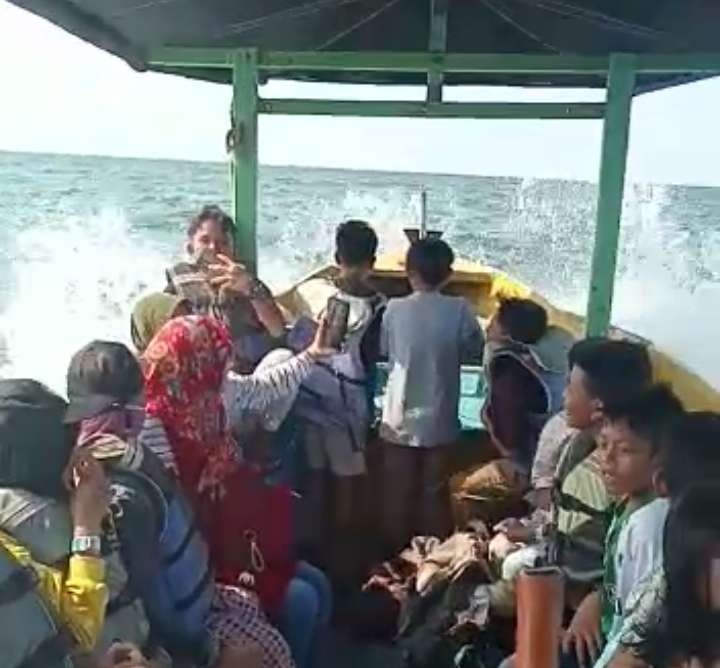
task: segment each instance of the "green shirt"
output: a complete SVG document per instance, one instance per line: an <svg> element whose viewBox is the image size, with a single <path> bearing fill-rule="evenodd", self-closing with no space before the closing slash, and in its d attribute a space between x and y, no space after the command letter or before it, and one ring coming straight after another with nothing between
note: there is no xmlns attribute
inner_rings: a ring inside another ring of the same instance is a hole
<svg viewBox="0 0 720 668"><path fill-rule="evenodd" d="M611 523L606 535L603 562L604 570L601 597L601 629L604 637L607 638L612 628L615 615L616 587L617 583L616 556L618 539L632 512L627 502L614 504Z"/></svg>
<svg viewBox="0 0 720 668"><path fill-rule="evenodd" d="M617 586L618 541L632 514L649 503L653 497L649 495L631 505L627 500L613 504L612 513L612 519L605 540L605 548L603 560L603 581L601 595L601 628L604 638L608 637L613 628L616 617L620 614Z"/></svg>

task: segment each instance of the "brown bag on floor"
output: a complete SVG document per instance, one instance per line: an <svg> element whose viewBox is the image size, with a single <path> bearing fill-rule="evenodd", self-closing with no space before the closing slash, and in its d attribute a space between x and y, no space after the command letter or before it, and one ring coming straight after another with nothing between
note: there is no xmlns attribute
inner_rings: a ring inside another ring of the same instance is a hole
<svg viewBox="0 0 720 668"><path fill-rule="evenodd" d="M510 459L498 459L481 466L472 468L454 475L450 482L453 514L456 527L463 528L471 519L479 519L491 526L504 518L522 513L525 509L524 494L528 485L527 477L519 471Z"/></svg>

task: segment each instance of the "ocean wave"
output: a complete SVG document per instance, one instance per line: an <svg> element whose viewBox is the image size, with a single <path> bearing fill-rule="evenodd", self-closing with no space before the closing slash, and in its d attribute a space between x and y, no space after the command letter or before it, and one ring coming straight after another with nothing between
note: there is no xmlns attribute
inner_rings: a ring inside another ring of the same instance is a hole
<svg viewBox="0 0 720 668"><path fill-rule="evenodd" d="M86 163L74 157L64 177L56 156L52 176L45 175L42 156L28 157L24 164L25 183L3 182L11 204L0 237L0 374L38 378L61 392L70 355L93 337L128 341L130 308L143 292L164 288L164 268L183 251L182 229L189 212L210 201L225 201L227 180L224 167L181 163L175 173L171 163L128 161L108 171L109 160ZM560 305L581 312L585 310L594 224L596 189L592 184L577 182L368 173L264 168L261 174L259 241L262 277L278 291L332 259L334 228L346 217L366 218L378 229L383 252L404 247L403 228L419 224L421 186L428 190L428 226L442 230L459 255L484 262L518 276ZM713 345L720 335L720 226L707 221L720 221L720 190L629 185L624 210L613 322L657 342L720 387L720 360ZM44 185L45 177L70 194L53 202ZM87 180L76 178L80 170L95 175ZM41 199L28 198L29 192L47 192Z"/></svg>

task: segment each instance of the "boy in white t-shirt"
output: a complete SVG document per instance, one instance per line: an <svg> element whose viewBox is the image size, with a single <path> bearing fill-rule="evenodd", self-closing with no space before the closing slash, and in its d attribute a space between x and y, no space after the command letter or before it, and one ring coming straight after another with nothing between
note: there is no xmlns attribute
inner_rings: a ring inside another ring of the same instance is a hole
<svg viewBox="0 0 720 668"><path fill-rule="evenodd" d="M661 445L662 472L659 477L658 490L674 504L691 487L717 483L720 479L720 414L707 412L691 412L674 419L664 434ZM663 606L667 593L666 568L654 570L651 576L636 583L626 606L622 626L613 642L608 643L601 658L596 664L596 668L627 668L641 661L637 655L647 651L648 636L655 624L669 622L662 619Z"/></svg>
<svg viewBox="0 0 720 668"><path fill-rule="evenodd" d="M400 549L415 531L438 536L444 536L451 528L449 495L447 488L446 449L456 441L460 432L459 411L461 364L466 359L481 360L484 343L483 332L468 302L464 298L445 295L439 292L451 277L454 255L448 244L438 238L427 238L413 244L407 254L406 269L413 292L407 297L390 300L383 319L381 335L381 349L388 357L389 373L380 434L384 444L384 494L383 515L385 540L389 549Z"/></svg>
<svg viewBox="0 0 720 668"><path fill-rule="evenodd" d="M662 566L663 529L668 508L668 500L656 497L653 482L659 467L658 451L662 433L669 419L682 413L682 406L671 390L659 384L639 396L616 406L608 405L603 409L607 420L600 441L601 470L609 493L619 500L613 507L611 524L605 539L604 575L601 588L587 595L579 607L564 637L563 645L566 653L562 666L574 665L576 659L580 665L604 665L605 657L595 664L604 648L615 645L615 638L621 629L634 588Z"/></svg>

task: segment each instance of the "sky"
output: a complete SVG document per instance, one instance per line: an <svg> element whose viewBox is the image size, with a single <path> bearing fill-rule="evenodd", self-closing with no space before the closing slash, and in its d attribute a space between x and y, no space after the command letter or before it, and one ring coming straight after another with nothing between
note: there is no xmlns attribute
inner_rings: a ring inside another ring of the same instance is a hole
<svg viewBox="0 0 720 668"><path fill-rule="evenodd" d="M229 87L158 74L134 72L124 63L3 0L0 0L0 150L64 153L199 160L223 160L231 92ZM329 118L271 116L260 119L260 161L264 164L597 180L601 130L600 121L505 121ZM628 175L633 181L720 185L720 132L715 128L720 109L720 77L636 98L633 109ZM270 82L260 93L268 97L317 97L363 99L422 99L423 89ZM446 100L546 101L598 100L599 91L537 91L449 88Z"/></svg>

